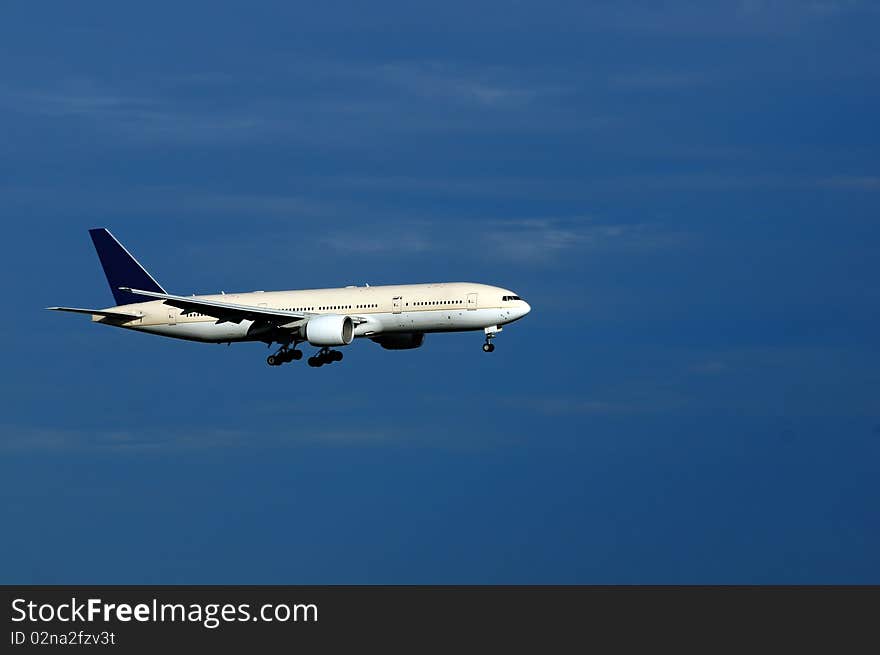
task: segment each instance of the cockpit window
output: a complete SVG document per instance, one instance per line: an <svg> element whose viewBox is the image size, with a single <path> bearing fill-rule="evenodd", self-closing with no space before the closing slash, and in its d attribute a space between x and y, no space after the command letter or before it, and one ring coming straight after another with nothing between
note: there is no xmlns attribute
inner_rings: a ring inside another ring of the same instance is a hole
<svg viewBox="0 0 880 655"><path fill-rule="evenodd" d="M514 295L506 295L501 299L504 301L508 301L521 300L520 296Z"/></svg>

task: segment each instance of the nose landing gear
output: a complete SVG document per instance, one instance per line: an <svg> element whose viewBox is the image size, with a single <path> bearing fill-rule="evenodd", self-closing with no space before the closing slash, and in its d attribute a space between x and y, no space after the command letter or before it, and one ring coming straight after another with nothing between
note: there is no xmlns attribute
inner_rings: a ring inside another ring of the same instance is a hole
<svg viewBox="0 0 880 655"><path fill-rule="evenodd" d="M324 347L317 354L309 358L307 362L310 367L319 367L326 364L342 361L343 357L343 353L340 351L334 350Z"/></svg>
<svg viewBox="0 0 880 655"><path fill-rule="evenodd" d="M492 327L483 328L486 336L486 340L482 347L483 351L487 353L492 353L495 349L495 347L491 340L494 339L498 332L500 332L502 328L499 326L490 326Z"/></svg>

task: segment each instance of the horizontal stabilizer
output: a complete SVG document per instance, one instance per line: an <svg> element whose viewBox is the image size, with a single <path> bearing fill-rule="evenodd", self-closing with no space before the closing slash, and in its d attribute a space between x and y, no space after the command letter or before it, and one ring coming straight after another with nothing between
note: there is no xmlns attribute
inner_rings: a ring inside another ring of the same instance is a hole
<svg viewBox="0 0 880 655"><path fill-rule="evenodd" d="M120 312L92 309L65 307L48 307L47 310L69 312L90 315L97 315L112 318L116 318L126 320L132 320L141 318L141 315Z"/></svg>

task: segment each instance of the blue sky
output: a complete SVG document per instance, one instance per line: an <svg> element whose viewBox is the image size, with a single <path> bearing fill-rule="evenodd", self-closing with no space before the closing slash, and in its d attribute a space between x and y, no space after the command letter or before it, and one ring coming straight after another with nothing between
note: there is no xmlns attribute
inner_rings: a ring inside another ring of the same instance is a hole
<svg viewBox="0 0 880 655"><path fill-rule="evenodd" d="M878 264L880 7L874 2L754 2L648 3L258 3L41 6L8 2L0 22L0 203L4 219L3 276L17 319L4 321L0 435L0 580L13 583L880 583L880 377ZM179 293L454 280L478 281L513 288L533 305L531 316L500 334L494 355L482 354L480 334L429 336L420 350L389 353L370 343L356 343L342 364L315 370L296 364L270 370L261 345L212 346L126 333L42 310L47 305L105 306L113 302L85 230L108 226L170 291Z"/></svg>

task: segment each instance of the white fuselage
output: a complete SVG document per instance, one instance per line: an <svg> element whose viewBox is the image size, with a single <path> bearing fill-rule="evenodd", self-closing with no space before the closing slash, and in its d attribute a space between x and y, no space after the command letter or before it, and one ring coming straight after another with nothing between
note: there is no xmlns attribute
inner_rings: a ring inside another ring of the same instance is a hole
<svg viewBox="0 0 880 655"><path fill-rule="evenodd" d="M208 295L194 298L313 314L330 314L357 317L363 320L355 328L355 337L369 337L393 333L418 333L487 330L505 325L525 316L530 310L529 305L508 289L476 283L435 283L425 284L373 286ZM92 317L94 321L173 338L215 343L246 341L267 341L266 336L252 330L254 321L224 322L203 314L188 313L158 300L114 307L108 309L138 315L136 319L124 321L98 316Z"/></svg>

